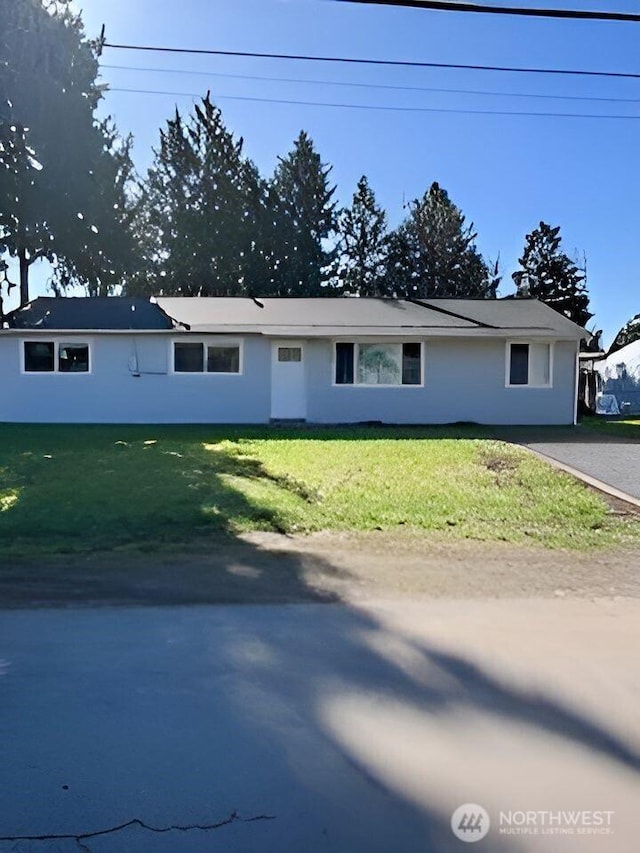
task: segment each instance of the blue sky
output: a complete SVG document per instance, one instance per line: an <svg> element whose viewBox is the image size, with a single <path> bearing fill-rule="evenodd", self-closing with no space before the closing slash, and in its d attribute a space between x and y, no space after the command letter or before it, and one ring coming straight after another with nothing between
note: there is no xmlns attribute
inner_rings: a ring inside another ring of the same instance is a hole
<svg viewBox="0 0 640 853"><path fill-rule="evenodd" d="M177 106L188 113L196 97L210 89L230 129L245 139L245 151L267 176L302 128L311 135L324 161L332 164L339 202L347 205L360 175L366 174L393 227L404 217L403 202L420 196L437 179L477 229L479 250L491 260L500 254L504 274L501 294L512 292L511 274L524 245L524 236L542 220L561 227L565 251L586 253L594 323L608 343L621 325L640 310L639 266L640 198L640 80L601 79L439 69L396 68L227 57L201 57L105 49L102 76L111 87L102 108L114 117L122 133L134 133L136 165L141 172L149 165L159 129ZM105 23L107 40L114 43L456 63L640 72L637 49L640 24L549 20L371 6L327 0L120 0L87 0L80 4L88 36L97 35ZM524 6L638 11L636 2L593 3L588 0L522 0ZM422 109L594 114L600 118L493 115L416 111ZM238 100L234 97L415 108L409 111L284 104ZM180 96L123 92L117 89L137 89L184 93ZM464 90L507 95L415 90ZM631 116L627 119L604 119L611 114Z"/></svg>

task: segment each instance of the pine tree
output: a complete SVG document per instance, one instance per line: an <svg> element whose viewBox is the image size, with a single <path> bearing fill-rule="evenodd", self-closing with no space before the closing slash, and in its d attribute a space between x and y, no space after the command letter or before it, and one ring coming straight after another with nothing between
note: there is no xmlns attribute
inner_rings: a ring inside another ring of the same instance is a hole
<svg viewBox="0 0 640 853"><path fill-rule="evenodd" d="M586 286L586 273L561 250L560 226L552 227L541 220L538 228L527 234L523 256L519 259L520 269L512 274L519 295L528 295L537 298L574 322L583 327L593 315L589 311L589 298Z"/></svg>
<svg viewBox="0 0 640 853"><path fill-rule="evenodd" d="M386 296L386 275L387 247L386 214L376 203L375 196L368 183L366 176L363 176L358 183L351 207L343 210L339 217L340 249L340 260L338 270L338 285L344 292L361 296Z"/></svg>
<svg viewBox="0 0 640 853"><path fill-rule="evenodd" d="M267 187L260 177L255 166L242 155L243 140L235 138L225 127L220 110L211 101L208 93L185 121L178 111L160 134L160 145L143 186L136 226L146 260L144 275L128 283L127 292L150 292L186 295L241 295L254 292L264 275L265 253L261 244L261 227L266 218Z"/></svg>
<svg viewBox="0 0 640 853"><path fill-rule="evenodd" d="M75 281L108 292L118 283L130 259L125 206L122 191L129 175L128 142L119 139L111 122L98 122L94 115L103 89L97 82L100 41L87 41L80 17L71 10L69 0L0 0L0 195L0 255L4 255L5 285L10 288L18 284L7 277L10 267L7 260L17 263L21 306L29 300L29 271L33 264L44 258L54 265L54 281L61 287Z"/></svg>
<svg viewBox="0 0 640 853"><path fill-rule="evenodd" d="M138 248L135 241L132 226L135 213L135 200L133 196L135 184L135 174L131 153L133 136L122 138L110 118L100 123L100 130L104 141L102 153L94 165L93 174L95 186L102 188L99 193L93 192L86 197L84 218L89 224L88 232L75 252L57 258L54 275L51 282L53 291L59 295L73 285L81 284L89 296L109 296L130 276L138 263Z"/></svg>
<svg viewBox="0 0 640 853"><path fill-rule="evenodd" d="M274 194L274 220L276 224L280 256L273 261L277 272L276 289L279 295L321 296L334 294L336 249L329 246L335 235L337 222L336 204L331 200L336 188L329 186L330 166L323 164L309 136L303 130L294 143L294 148L286 157L280 158L272 183Z"/></svg>
<svg viewBox="0 0 640 853"><path fill-rule="evenodd" d="M633 318L628 321L619 331L609 349L609 354L614 352L635 341L640 339L640 314L636 314Z"/></svg>
<svg viewBox="0 0 640 853"><path fill-rule="evenodd" d="M465 225L465 217L445 192L435 181L425 195L410 206L410 215L389 237L387 285L395 295L416 298L449 297L453 298L494 297L499 279L490 270L475 246L476 235L472 225Z"/></svg>

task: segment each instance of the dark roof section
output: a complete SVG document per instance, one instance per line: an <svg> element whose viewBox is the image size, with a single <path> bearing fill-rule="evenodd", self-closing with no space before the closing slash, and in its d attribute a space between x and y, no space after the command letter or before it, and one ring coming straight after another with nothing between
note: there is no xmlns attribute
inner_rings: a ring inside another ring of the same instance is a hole
<svg viewBox="0 0 640 853"><path fill-rule="evenodd" d="M174 328L176 324L157 304L150 302L147 298L127 297L39 297L23 307L9 314L7 318L9 328L19 329L46 330L166 330Z"/></svg>

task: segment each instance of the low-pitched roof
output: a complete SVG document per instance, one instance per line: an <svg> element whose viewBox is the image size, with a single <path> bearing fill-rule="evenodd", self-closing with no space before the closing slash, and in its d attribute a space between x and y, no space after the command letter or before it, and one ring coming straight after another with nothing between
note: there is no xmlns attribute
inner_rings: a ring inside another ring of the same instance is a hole
<svg viewBox="0 0 640 853"><path fill-rule="evenodd" d="M8 316L8 328L17 330L140 331L186 330L214 334L257 334L284 337L409 336L549 336L576 339L588 337L585 331L562 315L535 299L431 299L425 300L329 297L320 298L170 297L134 298L128 297L40 297Z"/></svg>
<svg viewBox="0 0 640 853"><path fill-rule="evenodd" d="M373 298L303 298L177 297L155 297L155 301L170 317L194 331L224 333L260 333L270 335L317 337L336 335L388 335L429 333L439 335L497 335L525 333L579 338L587 336L585 331L562 315L535 299L440 299L418 300Z"/></svg>

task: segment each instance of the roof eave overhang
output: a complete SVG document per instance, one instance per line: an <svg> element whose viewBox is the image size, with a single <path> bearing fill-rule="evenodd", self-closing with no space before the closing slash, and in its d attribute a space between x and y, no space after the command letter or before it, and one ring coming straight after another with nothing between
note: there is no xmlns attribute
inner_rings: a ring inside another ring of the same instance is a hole
<svg viewBox="0 0 640 853"><path fill-rule="evenodd" d="M579 341L587 337L586 332L582 334L542 327L499 328L421 327L412 326L400 327L299 327L295 326L273 327L218 324L169 329L80 329L22 328L0 329L0 335L11 337L76 335L106 335L110 336L143 335L170 336L191 334L242 335L289 338L350 339L356 337L389 337L404 338L408 337L431 338L497 338L501 339L532 338Z"/></svg>
<svg viewBox="0 0 640 853"><path fill-rule="evenodd" d="M587 335L542 327L500 328L421 327L414 326L398 327L264 327L240 327L215 325L217 326L191 326L190 334L253 334L271 337L310 338L327 339L380 336L381 337L460 338L488 338L509 339L514 337L580 341Z"/></svg>
<svg viewBox="0 0 640 853"><path fill-rule="evenodd" d="M22 328L0 329L0 335L24 337L27 336L36 336L85 335L169 335L182 332L182 330L170 329L69 329L44 328L39 327L37 328Z"/></svg>

